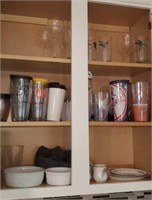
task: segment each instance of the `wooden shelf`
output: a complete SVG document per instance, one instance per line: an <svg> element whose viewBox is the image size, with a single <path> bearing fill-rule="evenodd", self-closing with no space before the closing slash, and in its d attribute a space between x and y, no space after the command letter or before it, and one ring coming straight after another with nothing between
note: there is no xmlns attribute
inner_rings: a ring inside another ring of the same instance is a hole
<svg viewBox="0 0 152 200"><path fill-rule="evenodd" d="M152 122L111 122L105 121L101 122L97 121L90 121L89 123L90 127L150 127L152 126Z"/></svg>
<svg viewBox="0 0 152 200"><path fill-rule="evenodd" d="M14 198L15 199L32 198L45 198L55 197L59 196L60 193L64 194L64 196L69 196L75 194L76 189L73 185L65 186L59 187L61 186L50 186L45 183L43 183L43 184L37 187L29 188L9 188L4 186L2 190L1 191L1 197L4 199L10 199ZM100 194L105 188L106 187L110 188L107 190L106 191L111 193L120 191L124 192L124 187L125 188L128 188L125 191L138 191L143 189L143 185L145 190L151 190L150 184L151 186L151 180L147 178L147 179L142 180L138 181L114 181L110 180L104 183L100 183L102 184L91 182L91 184L85 187L85 194L94 194L95 192L98 194ZM83 188L82 191L80 190L83 195ZM90 193L88 192L89 190L90 192Z"/></svg>
<svg viewBox="0 0 152 200"><path fill-rule="evenodd" d="M90 61L89 64L89 70L95 75L99 75L110 76L108 75L115 76L133 76L144 72L152 69L152 64L146 63L138 63L114 62L110 62L94 61Z"/></svg>
<svg viewBox="0 0 152 200"><path fill-rule="evenodd" d="M57 74L67 74L71 73L71 60L69 59L55 58L44 57L28 56L17 55L5 54L0 54L1 62L1 70L4 71L19 71L23 72L28 70L32 72L37 72L37 71L45 73L49 73L49 72ZM94 75L98 75L109 76L109 75L114 76L133 76L140 73L144 72L148 70L151 70L152 66L152 64L146 63L140 64L142 63L134 63L114 62L109 62L95 61L91 61L87 64L89 64L89 69Z"/></svg>
<svg viewBox="0 0 152 200"><path fill-rule="evenodd" d="M38 72L60 74L70 74L71 70L71 63L70 59L54 58L44 57L28 56L16 55L4 54L0 54L1 62L1 70L4 71L16 71L25 72L29 71L34 72Z"/></svg>
<svg viewBox="0 0 152 200"><path fill-rule="evenodd" d="M29 121L18 122L14 122L10 121L11 122L0 122L0 126L3 127L67 127L71 125L72 124L68 121L61 121L63 122L59 121L61 122L46 121L42 122L42 121L33 122Z"/></svg>
<svg viewBox="0 0 152 200"><path fill-rule="evenodd" d="M10 121L6 122L0 122L0 127L66 127L71 126L71 122L67 121L60 121L56 122L50 121L29 121L17 122ZM108 122L90 121L89 124L90 127L150 127L152 126L152 122Z"/></svg>
<svg viewBox="0 0 152 200"><path fill-rule="evenodd" d="M20 23L30 24L41 25L47 26L47 25L52 23L52 20L47 18L43 18L33 17L17 15L3 14L1 14L1 21L5 22ZM127 26L121 26L113 25L101 24L89 23L89 29L93 30L97 30L117 32L127 32L129 31L129 27ZM66 26L70 26L70 21L64 21L64 25Z"/></svg>

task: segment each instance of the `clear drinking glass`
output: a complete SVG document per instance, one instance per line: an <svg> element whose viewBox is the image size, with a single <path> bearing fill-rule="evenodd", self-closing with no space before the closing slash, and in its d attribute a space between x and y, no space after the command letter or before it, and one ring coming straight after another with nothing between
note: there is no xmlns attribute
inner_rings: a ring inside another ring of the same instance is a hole
<svg viewBox="0 0 152 200"><path fill-rule="evenodd" d="M20 166L22 162L23 152L24 146L20 145L16 145L14 146L0 146L0 151L1 167L1 184L4 180L4 169L11 167Z"/></svg>
<svg viewBox="0 0 152 200"><path fill-rule="evenodd" d="M106 62L111 61L111 38L107 36L103 36L99 41L100 52L99 53L99 60L104 61Z"/></svg>
<svg viewBox="0 0 152 200"><path fill-rule="evenodd" d="M139 81L137 82L132 83L132 93L133 103L133 107L134 121L148 121L149 113L150 97L150 86L148 82Z"/></svg>
<svg viewBox="0 0 152 200"><path fill-rule="evenodd" d="M20 145L15 145L17 146L0 146L0 150L1 162L1 168L2 170L9 167L12 167L21 165L23 153L24 146Z"/></svg>
<svg viewBox="0 0 152 200"><path fill-rule="evenodd" d="M95 120L102 121L107 121L108 117L108 92L97 92L99 93L94 93L93 108L93 109Z"/></svg>
<svg viewBox="0 0 152 200"><path fill-rule="evenodd" d="M143 63L147 62L147 54L146 50L147 44L147 40L145 36L138 36L136 40L135 38L135 62L139 63Z"/></svg>
<svg viewBox="0 0 152 200"><path fill-rule="evenodd" d="M96 42L95 38L89 35L88 42L88 59L89 61L94 60L96 60Z"/></svg>
<svg viewBox="0 0 152 200"><path fill-rule="evenodd" d="M124 33L122 37L119 41L119 50L123 60L124 61L126 60L126 56L129 56L130 59L130 56L133 52L133 41L132 37L130 33Z"/></svg>

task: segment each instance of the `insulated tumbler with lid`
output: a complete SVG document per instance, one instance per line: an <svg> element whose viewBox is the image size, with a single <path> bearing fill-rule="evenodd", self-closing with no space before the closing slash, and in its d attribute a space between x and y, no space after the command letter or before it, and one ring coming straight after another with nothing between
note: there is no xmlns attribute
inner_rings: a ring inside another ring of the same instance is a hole
<svg viewBox="0 0 152 200"><path fill-rule="evenodd" d="M16 75L12 75L11 73L10 78L10 85L11 103L11 107L12 121L24 121L28 120L29 114L30 105L32 92L32 77L28 76Z"/></svg>
<svg viewBox="0 0 152 200"><path fill-rule="evenodd" d="M32 96L30 110L30 120L33 121L42 121L46 120L47 105L48 101L48 81L47 79L39 78L33 78L32 81Z"/></svg>
<svg viewBox="0 0 152 200"><path fill-rule="evenodd" d="M47 116L47 120L54 121L60 121L61 117L62 110L66 92L66 88L65 86L60 84L57 82L50 82L49 85L49 92L48 103Z"/></svg>
<svg viewBox="0 0 152 200"><path fill-rule="evenodd" d="M127 120L128 104L128 88L129 80L115 80L110 82L110 89L112 101L114 116L114 121L125 121Z"/></svg>

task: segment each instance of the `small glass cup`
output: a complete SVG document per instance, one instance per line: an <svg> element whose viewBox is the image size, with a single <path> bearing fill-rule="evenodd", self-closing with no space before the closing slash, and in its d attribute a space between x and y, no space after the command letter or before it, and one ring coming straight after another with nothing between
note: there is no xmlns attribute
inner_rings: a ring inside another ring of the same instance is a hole
<svg viewBox="0 0 152 200"><path fill-rule="evenodd" d="M138 36L136 40L135 38L135 62L139 63L143 63L147 62L147 51L146 53L147 49L146 51L147 47L147 40L145 36Z"/></svg>
<svg viewBox="0 0 152 200"><path fill-rule="evenodd" d="M90 36L89 35L88 44L88 59L89 61L93 61L96 60L96 43L95 38L94 38Z"/></svg>
<svg viewBox="0 0 152 200"><path fill-rule="evenodd" d="M107 36L103 36L99 41L99 48L100 46L99 54L99 60L106 62L112 61L111 60L111 38Z"/></svg>

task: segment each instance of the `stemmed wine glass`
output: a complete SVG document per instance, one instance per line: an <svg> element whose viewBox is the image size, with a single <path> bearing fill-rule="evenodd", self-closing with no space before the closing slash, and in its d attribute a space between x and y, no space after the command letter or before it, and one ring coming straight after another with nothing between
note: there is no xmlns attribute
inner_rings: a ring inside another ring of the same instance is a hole
<svg viewBox="0 0 152 200"><path fill-rule="evenodd" d="M55 58L59 58L63 57L64 47L62 41L62 39L64 31L64 24L62 20L54 19L55 20L50 20L49 29L48 29L50 34L52 38L52 44L53 42L51 49L52 47L52 56Z"/></svg>
<svg viewBox="0 0 152 200"><path fill-rule="evenodd" d="M51 46L51 36L49 32L48 27L46 27L40 30L39 31L37 36L37 40L36 38L38 46L43 49L43 56L46 56L46 50L50 48Z"/></svg>

